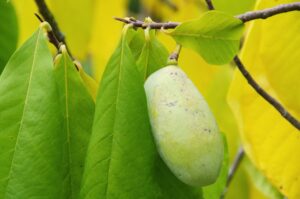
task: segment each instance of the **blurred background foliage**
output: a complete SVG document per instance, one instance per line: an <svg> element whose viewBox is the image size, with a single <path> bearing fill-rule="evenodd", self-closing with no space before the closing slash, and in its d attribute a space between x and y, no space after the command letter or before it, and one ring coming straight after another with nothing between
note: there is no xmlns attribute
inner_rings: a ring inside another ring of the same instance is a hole
<svg viewBox="0 0 300 199"><path fill-rule="evenodd" d="M18 30L17 17L13 5L4 1L0 1L0 17L1 21L5 21L5 24L4 22L0 23L0 31L1 35L0 40L0 47L1 51L0 56L0 75L2 71L11 54L13 53L16 48L18 39Z"/></svg>
<svg viewBox="0 0 300 199"><path fill-rule="evenodd" d="M155 21L183 21L195 18L207 11L206 5L203 0L82 0L46 0L49 6L57 20L74 57L82 63L86 71L99 83L105 66L119 39L122 27L122 23L112 20L114 16L122 17L131 16L142 20L148 15ZM236 73L234 76L234 66L230 64L225 66L217 66L209 65L196 53L188 49L183 49L180 57L179 64L197 86L207 100L215 115L221 130L227 137L229 148L229 156L231 163L241 144L240 136L245 137L241 126L243 113L235 111L236 104L230 107L226 100L230 88L229 98L242 103L240 91L246 89L240 85L245 83ZM283 198L267 181L273 173L269 172L266 179L261 173L262 170L266 174L267 167L261 167L265 162L259 164L255 154L248 145L254 144L243 138L243 144L247 143L246 150L251 159L243 162L236 175L230 187L226 199L248 199ZM11 44L15 49L17 44L21 44L35 31L39 24L34 15L38 10L33 0L12 0L9 4L13 5L12 9L14 10L9 18L14 22L14 16L18 27L14 28L15 41L15 45ZM254 9L255 0L213 0L216 9L235 15ZM248 44L244 47L250 50L248 54L244 48L242 58L246 60L247 66L260 64L251 61L255 53L255 47ZM170 37L158 32L157 35L170 52L174 49L176 44ZM260 8L271 6L288 1L278 1L272 0L266 5L261 5L264 1L257 2ZM250 35L251 43L255 43L263 38L258 38L260 33L255 33L256 35ZM246 34L250 26L252 32L261 31L260 24L254 24L260 28L253 30L253 24L247 26ZM293 106L292 96L284 100L288 105ZM268 74L271 78L278 74L273 74L271 69ZM0 24L0 31L9 29ZM278 179L271 182L278 188ZM276 84L280 92L285 92L283 88ZM236 85L230 87L233 77ZM0 38L0 46L8 45L1 43L4 39ZM271 51L270 59L276 51ZM260 128L264 124L257 124L257 128ZM266 156L259 156L260 160ZM275 25L269 22L269 26ZM266 34L272 34L265 30ZM257 167L253 166L252 160ZM275 41L270 40L268 44ZM0 12L0 17L4 14ZM248 90L252 89L248 86ZM264 133L255 129L260 133ZM299 160L295 161L299 164Z"/></svg>

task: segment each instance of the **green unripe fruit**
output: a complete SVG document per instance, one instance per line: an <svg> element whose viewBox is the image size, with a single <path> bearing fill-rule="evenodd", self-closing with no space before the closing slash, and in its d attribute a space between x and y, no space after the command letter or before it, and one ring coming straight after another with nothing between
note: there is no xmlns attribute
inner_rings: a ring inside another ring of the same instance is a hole
<svg viewBox="0 0 300 199"><path fill-rule="evenodd" d="M191 186L204 186L214 183L218 177L223 159L223 141L215 120L206 102L203 97L192 82L180 68L174 65L170 65L159 70L151 75L147 80L144 86L146 93L150 120L155 140L160 154L163 160L178 179Z"/></svg>

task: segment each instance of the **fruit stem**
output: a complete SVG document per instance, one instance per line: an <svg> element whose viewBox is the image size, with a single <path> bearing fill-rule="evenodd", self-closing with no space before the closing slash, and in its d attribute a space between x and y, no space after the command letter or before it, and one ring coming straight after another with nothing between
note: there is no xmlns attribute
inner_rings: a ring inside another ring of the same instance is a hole
<svg viewBox="0 0 300 199"><path fill-rule="evenodd" d="M179 57L182 47L181 45L177 44L175 49L171 55L169 56L168 60L167 65L178 65L178 61Z"/></svg>

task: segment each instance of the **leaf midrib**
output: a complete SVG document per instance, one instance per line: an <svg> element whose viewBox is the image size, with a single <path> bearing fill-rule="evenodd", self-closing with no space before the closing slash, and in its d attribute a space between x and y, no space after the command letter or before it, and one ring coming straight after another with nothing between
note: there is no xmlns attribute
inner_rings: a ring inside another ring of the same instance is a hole
<svg viewBox="0 0 300 199"><path fill-rule="evenodd" d="M236 41L240 39L227 38L219 37L218 37L211 35L192 33L174 33L176 32L172 33L173 36L177 36L181 37L179 36L194 37L199 38L199 37L203 39L217 40L230 41Z"/></svg>
<svg viewBox="0 0 300 199"><path fill-rule="evenodd" d="M68 90L68 77L67 54L65 53L63 53L64 65L64 74L65 98L65 115L67 135L68 149L68 158L69 166L68 166L70 171L68 173L70 181L71 198L73 196L75 199L73 189L72 173L73 167L72 168L71 150L71 138L70 131L69 112L69 108L68 101L69 97Z"/></svg>
<svg viewBox="0 0 300 199"><path fill-rule="evenodd" d="M23 120L25 115L26 109L28 103L29 95L30 90L32 81L33 72L36 65L36 58L39 41L40 36L42 31L43 30L39 29L38 35L36 40L35 49L34 51L32 65L28 82L27 92L26 93L24 105L21 118L20 125L18 131L17 137L16 139L16 143L13 151L13 155L9 171L8 179L5 190L5 199L7 196L7 189L9 185L11 177L13 164L15 160L15 152L18 145L20 134L21 131L23 127Z"/></svg>
<svg viewBox="0 0 300 199"><path fill-rule="evenodd" d="M124 55L123 57L124 52L125 42L125 35L122 35L121 46L121 52L119 66L119 72L118 79L119 79L117 87L117 91L115 107L115 114L114 118L116 122L116 120L117 112L117 109L119 101L120 91L122 67L121 67L123 64ZM107 182L105 192L105 194L104 194L106 198L107 199L107 196L109 188L109 183L111 168L111 162L114 143L114 134L116 126L116 123L115 121L114 124L112 134L112 141L110 155L108 166Z"/></svg>

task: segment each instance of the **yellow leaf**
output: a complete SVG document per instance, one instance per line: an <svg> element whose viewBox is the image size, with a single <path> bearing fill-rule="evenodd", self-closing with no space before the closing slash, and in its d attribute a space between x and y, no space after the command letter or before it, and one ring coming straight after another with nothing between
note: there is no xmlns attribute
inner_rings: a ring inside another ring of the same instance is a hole
<svg viewBox="0 0 300 199"><path fill-rule="evenodd" d="M124 17L126 13L126 0L111 0L109 1L99 0L96 6L95 11L95 15L92 32L92 36L90 44L90 50L94 63L93 62L94 67L93 71L95 79L98 81L100 80L105 67L107 62L118 42L121 33L122 23L118 22L113 19L114 16L120 17Z"/></svg>
<svg viewBox="0 0 300 199"><path fill-rule="evenodd" d="M300 14L298 11L293 13L283 14L269 19L264 23L257 23L261 27L262 35L262 42L260 50L262 64L263 64L266 70L266 75L270 83L276 92L280 100L282 100L286 106L300 118L300 90L299 85L300 81L299 77L300 67L299 69L300 57L300 50L299 52L300 39L299 35L300 29L300 25L299 20ZM268 1L260 6L260 8L271 7L279 3L283 3L294 2L292 1L281 0L280 2L274 0L272 1Z"/></svg>
<svg viewBox="0 0 300 199"><path fill-rule="evenodd" d="M250 186L249 191L249 199L271 199L267 197L261 192L251 183L248 184L250 185L249 188Z"/></svg>
<svg viewBox="0 0 300 199"><path fill-rule="evenodd" d="M54 16L62 32L66 37L67 43L74 57L78 59L82 59L86 58L88 51L88 47L90 39L91 29L93 17L94 0L67 0L63 1L57 0L48 0L46 2ZM38 19L34 15L34 13L38 13L38 9L36 5L34 0L13 0L13 4L15 5L17 13L20 32L19 44L21 44L35 31L39 24Z"/></svg>
<svg viewBox="0 0 300 199"><path fill-rule="evenodd" d="M91 77L85 72L80 62L76 61L74 61L74 65L75 64L79 71L79 73L87 89L92 97L95 103L97 94L98 88L98 83Z"/></svg>
<svg viewBox="0 0 300 199"><path fill-rule="evenodd" d="M75 58L82 60L82 59L86 58L88 51L88 47L90 39L91 34L91 30L94 10L94 0L63 0L65 1L57 0L48 0L49 6L58 23L61 30L66 37L66 41L69 47L71 52Z"/></svg>
<svg viewBox="0 0 300 199"><path fill-rule="evenodd" d="M21 44L30 37L37 28L38 27L40 22L38 20L34 15L34 13L37 13L38 11L36 6L33 0L14 0L12 1L16 9L17 17L18 17L19 33L19 42L18 40L19 45Z"/></svg>
<svg viewBox="0 0 300 199"><path fill-rule="evenodd" d="M255 164L267 177L271 183L290 199L296 199L300 198L300 152L300 132L289 123L268 103L252 89L237 70L229 93L228 99L238 121L242 139L247 153ZM299 91L300 80L297 76L300 72L299 62L300 56L298 47L300 43L299 35L300 27L299 17L300 13L287 13L265 20L260 20L256 21L252 24L241 55L241 59L254 77L264 89L277 99L300 119L299 103L300 89ZM257 8L260 9L292 1L283 1L272 0L268 1L260 1Z"/></svg>
<svg viewBox="0 0 300 199"><path fill-rule="evenodd" d="M211 79L206 87L204 95L208 102L218 122L220 128L226 135L227 140L229 148L229 152L230 162L232 162L240 145L240 142L238 134L238 128L232 112L226 100L227 94L229 88L233 73L233 68L227 64L226 66L222 66L216 67L218 69L211 75ZM212 66L206 66L209 67L214 67Z"/></svg>
<svg viewBox="0 0 300 199"><path fill-rule="evenodd" d="M190 19L194 16L198 16L199 14L200 13L206 10L206 6L203 2L199 3L199 1L195 0L162 0L164 1L156 0L143 0L141 1L146 10L150 15L153 19L157 19L165 21L166 20L173 20L173 21L184 18L186 19Z"/></svg>

